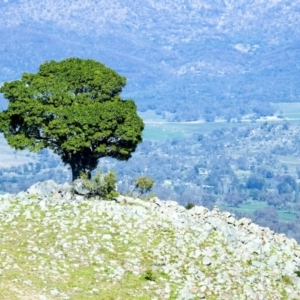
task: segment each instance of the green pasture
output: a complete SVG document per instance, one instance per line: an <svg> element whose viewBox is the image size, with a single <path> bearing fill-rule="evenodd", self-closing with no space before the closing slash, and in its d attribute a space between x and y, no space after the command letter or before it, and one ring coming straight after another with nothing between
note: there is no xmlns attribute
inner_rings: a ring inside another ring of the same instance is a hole
<svg viewBox="0 0 300 300"><path fill-rule="evenodd" d="M256 201L252 201L250 202L246 202L242 204L237 207L235 207L227 205L220 205L220 208L224 211L228 210L233 211L244 213L254 213L255 210L260 209L261 209L267 206L268 205L264 202Z"/></svg>
<svg viewBox="0 0 300 300"><path fill-rule="evenodd" d="M236 126L240 126L245 125L241 123L237 123L217 122L213 122L193 123L187 123L181 122L179 123L170 123L164 124L164 127L180 131L186 133L207 133L224 128L231 128Z"/></svg>
<svg viewBox="0 0 300 300"><path fill-rule="evenodd" d="M164 140L176 138L177 139L182 139L184 138L184 134L181 132L176 131L168 130L164 128L156 126L146 125L146 126L143 132L143 138L146 140Z"/></svg>
<svg viewBox="0 0 300 300"><path fill-rule="evenodd" d="M147 139L163 140L172 138L176 138L181 139L191 134L200 134L212 132L214 130L231 127L238 126L243 126L246 124L228 123L224 122L210 123L191 123L177 122L179 123L171 122L169 123L165 122L157 123L153 122L153 123L150 122L145 124L144 134L144 138Z"/></svg>
<svg viewBox="0 0 300 300"><path fill-rule="evenodd" d="M224 121L214 122L169 122L163 119L161 115L157 115L154 111L148 111L144 112L139 112L140 117L143 119L146 125L144 132L144 139L164 140L172 138L177 138L181 139L191 134L202 134L209 133L215 130L219 130L225 128L232 128L238 126L247 126L251 123L247 122L235 123L229 123ZM285 118L288 118L290 123L295 124L300 124L300 102L298 103L272 103L276 108L278 114L281 110ZM256 122L268 122L272 123L276 122L282 122L284 119L268 120L263 120L263 119Z"/></svg>
<svg viewBox="0 0 300 300"><path fill-rule="evenodd" d="M300 165L300 158L298 158L294 156L289 155L285 156L281 155L276 155L277 159L283 164L287 165L287 168L288 166L290 172L296 172L296 167Z"/></svg>
<svg viewBox="0 0 300 300"><path fill-rule="evenodd" d="M295 221L296 219L296 213L292 211L291 212L283 210L279 210L278 212L279 218L282 221Z"/></svg>
<svg viewBox="0 0 300 300"><path fill-rule="evenodd" d="M300 119L300 113L288 113L284 114L284 117L288 119Z"/></svg>
<svg viewBox="0 0 300 300"><path fill-rule="evenodd" d="M142 112L138 112L138 115L145 121L164 121L161 115L156 114L154 110L147 110L149 111Z"/></svg>
<svg viewBox="0 0 300 300"><path fill-rule="evenodd" d="M221 210L224 211L229 211L233 213L235 212L246 213L254 213L255 210L261 209L267 206L268 206L265 202L255 201L250 201L242 204L237 207L235 207L227 205L220 205ZM296 214L293 210L289 211L285 210L278 210L278 215L280 220L283 221L295 221L296 219Z"/></svg>
<svg viewBox="0 0 300 300"><path fill-rule="evenodd" d="M297 112L300 116L300 102L292 102L294 103L286 102L280 102L278 103L270 103L277 109L277 113L278 112L282 111L283 115L288 114L297 114Z"/></svg>
<svg viewBox="0 0 300 300"><path fill-rule="evenodd" d="M283 117L291 120L292 122L293 118L295 120L299 120L300 118L300 102L288 103L283 102L279 103L272 103L272 104L277 110L276 112L277 114L282 113Z"/></svg>
<svg viewBox="0 0 300 300"><path fill-rule="evenodd" d="M240 179L243 178L247 178L251 175L251 171L249 170L243 170L237 169L239 170L235 170L235 172L236 176Z"/></svg>

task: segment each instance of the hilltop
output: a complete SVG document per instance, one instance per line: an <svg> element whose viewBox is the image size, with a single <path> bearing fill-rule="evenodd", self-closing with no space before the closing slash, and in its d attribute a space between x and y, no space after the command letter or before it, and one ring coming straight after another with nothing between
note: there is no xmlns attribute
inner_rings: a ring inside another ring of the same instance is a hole
<svg viewBox="0 0 300 300"><path fill-rule="evenodd" d="M8 194L0 196L0 274L1 278L0 289L1 299L167 299L300 299L300 247L294 239L289 239L266 228L260 227L245 218L238 220L230 213L222 212L216 207L212 211L200 206L188 210L173 201L163 201L153 197L148 201L120 196L114 202L97 199L86 199L81 195L72 194L72 185L57 185L53 180L41 183L37 183L26 191L16 195Z"/></svg>

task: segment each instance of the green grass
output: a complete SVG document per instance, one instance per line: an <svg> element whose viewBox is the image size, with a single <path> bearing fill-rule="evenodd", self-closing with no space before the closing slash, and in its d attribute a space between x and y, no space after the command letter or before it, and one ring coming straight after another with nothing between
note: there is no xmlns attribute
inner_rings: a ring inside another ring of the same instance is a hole
<svg viewBox="0 0 300 300"><path fill-rule="evenodd" d="M288 113L284 114L284 117L290 119L300 119L300 113Z"/></svg>
<svg viewBox="0 0 300 300"><path fill-rule="evenodd" d="M212 130L216 130L224 128L231 128L237 126L242 126L246 125L242 123L237 123L217 122L206 122L202 123L171 123L163 124L164 128L169 129L177 130L177 131L185 133L208 133L214 131Z"/></svg>
<svg viewBox="0 0 300 300"><path fill-rule="evenodd" d="M242 204L237 207L235 207L227 205L220 205L221 209L224 211L228 210L234 212L234 211L244 213L254 213L255 210L261 209L267 206L268 206L267 203L259 201L250 201ZM281 210L278 210L278 216L280 221L295 221L296 219L296 215L295 211L291 210L292 211L283 210L279 209Z"/></svg>
<svg viewBox="0 0 300 300"><path fill-rule="evenodd" d="M185 123L171 123L151 124L146 124L143 134L144 139L161 140L165 140L174 138L179 139L183 139L190 134L200 134L212 132L214 130L231 127L238 126L245 126L245 124L229 123L193 123L189 124Z"/></svg>
<svg viewBox="0 0 300 300"><path fill-rule="evenodd" d="M33 219L26 220L24 215L15 216L16 225L1 220L0 225L0 271L2 271L0 286L0 299L38 299L39 295L43 295L50 299L61 299L61 296L57 297L51 295L51 290L56 289L60 292L69 295L71 299L77 300L92 299L135 299L146 300L151 298L157 288L162 288L165 282L160 279L166 274L152 268L153 250L166 240L173 241L173 231L169 230L161 232L161 228L153 228L153 233L149 234L148 230L131 229L134 233L119 234L120 226L112 221L108 215L103 214L95 220L88 222L83 226L75 226L77 217L72 212L72 208L51 208L46 212L42 211L38 205L26 206L31 212ZM118 265L124 267L125 272L123 277L118 280L114 280L109 277ZM91 212L89 205L85 203L80 205L79 209L82 215L94 218L98 216ZM112 237L109 241L101 239L106 233ZM129 269L137 267L140 271L138 275ZM15 263L16 267L5 269L7 260L12 267ZM155 286L149 285L150 280L155 280ZM172 294L177 286L171 284ZM138 263L128 263L134 259L138 259ZM15 210L13 205L9 210L10 214ZM47 212L56 217L47 218ZM87 240L82 243L82 236L86 236ZM135 221L126 220L126 224L133 223ZM66 246L56 242L60 240L64 242ZM112 251L109 244L113 245ZM126 236L127 242L124 242ZM96 259L98 255L100 260Z"/></svg>
<svg viewBox="0 0 300 300"><path fill-rule="evenodd" d="M279 219L282 221L293 221L297 220L296 215L296 213L292 211L291 212L284 210L280 210L278 211Z"/></svg>
<svg viewBox="0 0 300 300"><path fill-rule="evenodd" d="M281 111L283 112L283 115L293 113L297 113L298 111L300 116L300 102L291 102L293 103L285 102L281 102L279 103L272 103L273 106L277 108L278 112Z"/></svg>
<svg viewBox="0 0 300 300"><path fill-rule="evenodd" d="M154 126L150 125L146 125L146 126L143 133L143 138L146 140L164 140L176 138L177 139L182 139L185 137L184 133L178 131L170 130L163 128L159 127L156 125Z"/></svg>
<svg viewBox="0 0 300 300"><path fill-rule="evenodd" d="M241 212L249 213L253 213L255 210L263 208L267 206L267 204L263 202L256 201L252 201L250 202L244 203L240 205L237 207L235 207L227 205L221 205L222 210L227 210Z"/></svg>
<svg viewBox="0 0 300 300"><path fill-rule="evenodd" d="M183 287L188 275L192 276L197 291L200 286L195 275L195 269L203 272L205 277L210 277L215 284L223 262L218 263L220 245L222 245L222 252L231 257L228 263L232 269L235 265L235 257L231 247L227 247L226 239L213 229L208 235L199 232L195 226L178 227L153 212L142 219L132 210L132 214L128 214L128 209L122 211L123 205L105 201L96 207L90 199L80 204L48 206L44 211L37 203L26 204L12 199L9 206L0 219L0 299L6 300L17 299L41 299L41 294L49 300L62 299L86 300L93 299L122 300L178 299L178 293ZM195 255L200 248L203 253L214 251L212 258L216 265L204 265L201 257ZM233 295L242 292L242 285L235 283L234 276L229 291ZM279 292L287 284L291 283L287 276L276 282ZM211 286L205 299L222 299ZM250 276L254 272L261 272L256 268L251 270L251 265L247 265L245 276ZM116 269L122 267L123 273L118 278L114 276ZM169 292L163 296L167 283ZM251 206L260 204L252 201ZM122 212L116 218L116 211ZM52 293L55 289L59 294ZM32 217L27 216L29 211Z"/></svg>
<svg viewBox="0 0 300 300"><path fill-rule="evenodd" d="M145 121L150 121L148 120L157 121L164 121L161 115L156 114L154 110L149 110L145 112L138 112L138 115Z"/></svg>

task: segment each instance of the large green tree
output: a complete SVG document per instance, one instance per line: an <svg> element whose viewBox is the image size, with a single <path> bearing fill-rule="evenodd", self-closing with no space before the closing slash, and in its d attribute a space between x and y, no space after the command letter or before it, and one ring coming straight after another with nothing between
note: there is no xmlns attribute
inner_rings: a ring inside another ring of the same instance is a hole
<svg viewBox="0 0 300 300"><path fill-rule="evenodd" d="M101 157L111 157L121 160L128 160L142 139L142 133L144 126L142 119L137 114L137 109L133 100L123 100L120 94L126 83L126 78L121 76L103 64L90 59L70 58L59 62L53 61L46 62L40 66L38 72L34 74L24 73L20 80L4 83L0 91L9 102L8 108L0 113L0 129L10 146L18 150L27 149L36 152L44 148L52 149L56 154L60 156L65 164L69 164L72 170L73 180L79 177L81 172L89 172L96 167Z"/></svg>

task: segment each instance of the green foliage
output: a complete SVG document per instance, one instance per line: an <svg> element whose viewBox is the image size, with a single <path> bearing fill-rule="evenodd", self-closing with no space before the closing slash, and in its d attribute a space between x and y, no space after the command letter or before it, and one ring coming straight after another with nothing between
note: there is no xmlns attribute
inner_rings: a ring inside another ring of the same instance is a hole
<svg viewBox="0 0 300 300"><path fill-rule="evenodd" d="M90 180L88 178L87 174L83 172L82 172L80 177L84 180L84 186L88 189L90 190L90 196L98 196L102 198L103 199L111 200L119 195L119 194L115 189L117 181L116 176L116 174L112 171L109 172L104 175L101 174L101 171L98 171L94 177Z"/></svg>
<svg viewBox="0 0 300 300"><path fill-rule="evenodd" d="M157 277L151 269L147 269L143 275L142 278L143 278L148 281L156 281L157 279Z"/></svg>
<svg viewBox="0 0 300 300"><path fill-rule="evenodd" d="M62 158L63 162L70 165L72 169L73 180L79 177L82 171L88 172L96 168L99 158L108 156L121 160L128 160L142 139L142 133L144 126L142 119L137 115L136 106L133 100L124 100L119 96L126 83L126 79L104 65L91 59L86 60L75 58L70 58L59 62L53 61L43 63L36 74L23 73L22 78L11 82L5 82L0 91L9 102L8 109L0 113L0 130L4 135L9 145L18 150L26 149L36 152L44 148L49 148Z"/></svg>
<svg viewBox="0 0 300 300"><path fill-rule="evenodd" d="M282 281L287 285L292 285L293 283L290 277L286 275L283 275L282 277Z"/></svg>
<svg viewBox="0 0 300 300"><path fill-rule="evenodd" d="M188 210L189 210L193 208L194 206L195 208L195 204L190 202L191 203L186 203L188 204L184 207Z"/></svg>
<svg viewBox="0 0 300 300"><path fill-rule="evenodd" d="M134 188L136 191L137 189L139 193L138 197L139 197L144 194L150 191L152 188L154 184L154 180L151 178L145 177L147 176L143 176L138 178L137 178L134 183Z"/></svg>

